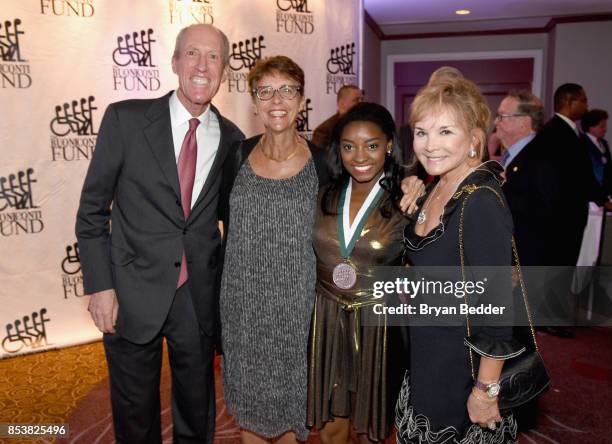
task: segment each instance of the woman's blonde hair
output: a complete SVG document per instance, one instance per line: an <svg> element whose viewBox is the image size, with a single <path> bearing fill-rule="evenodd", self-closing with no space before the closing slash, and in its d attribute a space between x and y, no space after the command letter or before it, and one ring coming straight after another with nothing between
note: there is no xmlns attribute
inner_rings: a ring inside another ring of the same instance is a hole
<svg viewBox="0 0 612 444"><path fill-rule="evenodd" d="M472 82L464 78L446 78L437 80L435 83L427 85L419 91L411 106L410 124L413 130L416 122L423 120L427 116L448 110L454 114L459 124L471 134L475 133L478 143L474 148L477 154L476 158L482 160L486 152L487 134L491 119L491 112L479 88Z"/></svg>

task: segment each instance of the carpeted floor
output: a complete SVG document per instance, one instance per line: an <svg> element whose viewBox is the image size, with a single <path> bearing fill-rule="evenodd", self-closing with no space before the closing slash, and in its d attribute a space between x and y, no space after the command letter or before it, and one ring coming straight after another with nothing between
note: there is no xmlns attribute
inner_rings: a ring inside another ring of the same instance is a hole
<svg viewBox="0 0 612 444"><path fill-rule="evenodd" d="M0 361L0 423L56 423L67 422L71 428L70 438L54 441L58 443L85 444L114 442L108 392L108 381L101 342ZM541 398L537 428L521 435L520 443L582 443L595 444L612 443L612 337L612 328L575 329L576 339L569 340L538 334L541 349L553 379L550 390ZM231 416L226 412L222 397L220 379L217 377L217 421L215 437L216 444L236 444L240 443L239 432ZM169 406L169 369L165 360L162 376L162 422L164 441L170 443L172 434L171 417ZM53 440L11 440L0 440L11 444L53 442ZM312 444L319 442L315 433L309 440Z"/></svg>
<svg viewBox="0 0 612 444"><path fill-rule="evenodd" d="M108 378L103 349L100 342L84 345L22 356L10 359L0 360L0 423L33 423L37 424L48 423L65 423L79 401L87 398L91 391L103 380ZM39 442L48 442L44 440L0 439L0 441L15 444ZM102 409L107 408L108 399L103 405Z"/></svg>

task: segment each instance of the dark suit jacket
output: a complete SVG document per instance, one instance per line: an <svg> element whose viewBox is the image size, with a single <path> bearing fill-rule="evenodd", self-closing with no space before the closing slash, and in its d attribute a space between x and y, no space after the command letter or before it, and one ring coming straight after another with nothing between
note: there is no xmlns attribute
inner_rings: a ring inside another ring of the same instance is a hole
<svg viewBox="0 0 612 444"><path fill-rule="evenodd" d="M537 235L537 227L533 226L531 211L538 196L533 195L537 186L532 183L538 176L536 167L530 172L529 167L535 165L527 161L529 155L533 155L530 151L539 149L537 136L520 151L518 155L507 165L505 170L506 180L502 186L513 220L515 237L520 260L523 265L534 265L538 263L538 256L545 247L540 244L541 239Z"/></svg>
<svg viewBox="0 0 612 444"><path fill-rule="evenodd" d="M603 154L600 150L586 134L581 135L581 142L582 146L587 152L592 163L593 171L597 181L603 186L606 195L612 195L612 160L609 146L607 140L601 139L605 151Z"/></svg>
<svg viewBox="0 0 612 444"><path fill-rule="evenodd" d="M221 180L220 169L231 145L244 137L241 131L212 107L212 111L218 116L221 132L220 144L210 172L186 222L180 200L180 190L171 127L168 95L154 100L129 100L109 105L102 120L96 147L84 184L77 216L76 230L84 279L85 290L88 294L112 288L117 292L119 308L116 330L122 336L135 343L147 343L159 332L169 311L176 289L183 249L186 254L193 302L202 331L209 335L214 334L218 299L216 289L221 239L217 224L218 197Z"/></svg>
<svg viewBox="0 0 612 444"><path fill-rule="evenodd" d="M586 153L580 146L578 137L568 124L555 115L537 135L506 168L506 182L503 188L513 215L519 255L524 265L576 265L577 260L588 215L588 201L603 202L603 192L596 182Z"/></svg>
<svg viewBox="0 0 612 444"><path fill-rule="evenodd" d="M330 143L333 135L333 130L339 119L341 117L337 112L314 129L312 143L319 147L324 149L328 149Z"/></svg>

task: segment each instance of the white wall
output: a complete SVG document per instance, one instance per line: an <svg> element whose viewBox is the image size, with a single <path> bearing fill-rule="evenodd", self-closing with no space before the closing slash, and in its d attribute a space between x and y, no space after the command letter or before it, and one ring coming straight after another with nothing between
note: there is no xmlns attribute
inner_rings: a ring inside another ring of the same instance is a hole
<svg viewBox="0 0 612 444"><path fill-rule="evenodd" d="M452 37L423 39L401 40L386 40L381 42L380 61L380 91L382 103L386 105L387 71L387 56L406 54L452 53L539 49L543 50L543 61L542 72L544 100L548 114L552 114L552 95L555 88L564 83L571 82L581 84L587 92L590 108L602 108L612 113L612 21L559 24L549 33L487 36ZM374 82L375 76L364 74ZM364 59L371 61L371 57L366 53Z"/></svg>
<svg viewBox="0 0 612 444"><path fill-rule="evenodd" d="M394 55L406 55L440 53L458 53L521 50L543 50L542 78L546 81L548 41L548 34L544 33L528 34L483 36L453 37L405 40L383 40L381 45L380 92L383 104L386 104L387 72L387 57Z"/></svg>
<svg viewBox="0 0 612 444"><path fill-rule="evenodd" d="M363 58L363 86L365 93L365 99L370 102L381 103L380 84L381 41L366 22L364 25L364 39L363 43L364 47Z"/></svg>
<svg viewBox="0 0 612 444"><path fill-rule="evenodd" d="M612 21L603 21L601 22L576 23L556 25L555 34L554 55L554 66L552 70L552 90L564 83L570 82L582 85L586 91L589 101L589 108L602 108L612 113Z"/></svg>

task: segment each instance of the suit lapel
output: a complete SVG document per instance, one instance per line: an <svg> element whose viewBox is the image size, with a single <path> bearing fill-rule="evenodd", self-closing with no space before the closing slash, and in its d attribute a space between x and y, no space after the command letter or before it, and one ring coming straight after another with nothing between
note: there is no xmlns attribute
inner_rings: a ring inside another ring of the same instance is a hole
<svg viewBox="0 0 612 444"><path fill-rule="evenodd" d="M506 173L506 178L509 179L510 177L522 172L524 164L524 160L528 154L530 148L535 139L534 137L528 144L526 144L523 148L512 160L505 169Z"/></svg>
<svg viewBox="0 0 612 444"><path fill-rule="evenodd" d="M218 148L210 170L190 214L190 219L196 212L196 210L210 190L214 182L229 151L228 129L225 124L223 119L218 110L211 104L211 111L214 112L218 119L220 130L220 138Z"/></svg>
<svg viewBox="0 0 612 444"><path fill-rule="evenodd" d="M145 137L166 179L178 197L180 197L180 188L173 143L169 106L169 101L170 93L154 102L149 109L146 116L152 123L144 129Z"/></svg>

